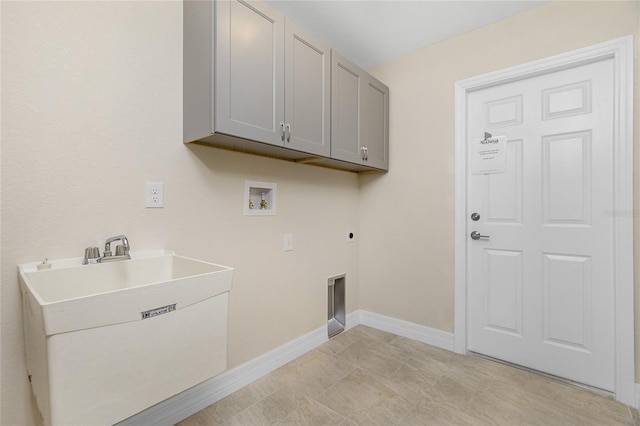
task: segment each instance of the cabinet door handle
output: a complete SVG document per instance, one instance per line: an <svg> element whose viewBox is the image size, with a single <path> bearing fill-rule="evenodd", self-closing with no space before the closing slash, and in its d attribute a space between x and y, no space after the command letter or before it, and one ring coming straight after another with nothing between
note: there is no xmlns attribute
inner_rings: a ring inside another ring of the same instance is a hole
<svg viewBox="0 0 640 426"><path fill-rule="evenodd" d="M365 147L361 147L361 157L363 161L366 160L365 153L365 149L366 149Z"/></svg>
<svg viewBox="0 0 640 426"><path fill-rule="evenodd" d="M285 138L285 123L281 121L280 123L281 133L281 141L284 142Z"/></svg>
<svg viewBox="0 0 640 426"><path fill-rule="evenodd" d="M287 123L286 126L287 132L287 136L286 138L287 142L290 142L291 136L291 127L290 123Z"/></svg>

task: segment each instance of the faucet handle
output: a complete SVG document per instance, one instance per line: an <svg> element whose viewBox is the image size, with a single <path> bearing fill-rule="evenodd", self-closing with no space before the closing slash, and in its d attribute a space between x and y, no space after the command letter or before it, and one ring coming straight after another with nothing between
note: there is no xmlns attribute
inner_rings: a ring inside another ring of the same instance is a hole
<svg viewBox="0 0 640 426"><path fill-rule="evenodd" d="M98 263L98 259L100 258L99 248L97 247L87 247L85 250L85 255L83 260L82 263L84 265L91 263Z"/></svg>
<svg viewBox="0 0 640 426"><path fill-rule="evenodd" d="M126 255L128 251L126 247L123 245L121 244L116 246L115 255L118 256L122 256Z"/></svg>

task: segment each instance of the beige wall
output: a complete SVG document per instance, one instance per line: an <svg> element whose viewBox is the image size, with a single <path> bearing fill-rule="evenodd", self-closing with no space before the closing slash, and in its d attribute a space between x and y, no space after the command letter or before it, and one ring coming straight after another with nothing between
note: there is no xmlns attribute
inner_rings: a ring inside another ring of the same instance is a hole
<svg viewBox="0 0 640 426"><path fill-rule="evenodd" d="M360 195L360 251L361 308L385 315L452 332L454 324L454 85L456 81L631 34L635 36L636 49L635 68L635 141L640 133L639 100L640 2L555 2L528 12L422 49L370 69L373 74L390 87L390 172L382 178L361 177ZM640 173L635 173L635 201L640 201ZM640 349L640 315L636 314L636 347ZM640 247L640 220L636 216L635 241ZM636 251L636 278L640 272L640 251ZM636 169L640 164L640 150L636 145L635 158ZM636 307L640 309L640 298L636 292Z"/></svg>
<svg viewBox="0 0 640 426"><path fill-rule="evenodd" d="M170 248L184 255L237 267L230 302L229 365L233 367L322 326L326 319L326 278L346 272L348 312L358 307L358 243L346 244L345 229L358 226L358 175L203 147L182 145L182 2L2 2L2 254L1 308L2 356L2 425L27 425L35 423L24 361L20 298L16 264L46 258L82 257L86 245L103 245L105 238L122 233L128 235L133 250ZM278 184L277 215L269 217L243 217L244 179L274 182ZM145 209L145 181L162 181L165 185L165 209ZM294 251L283 252L283 233L294 233Z"/></svg>

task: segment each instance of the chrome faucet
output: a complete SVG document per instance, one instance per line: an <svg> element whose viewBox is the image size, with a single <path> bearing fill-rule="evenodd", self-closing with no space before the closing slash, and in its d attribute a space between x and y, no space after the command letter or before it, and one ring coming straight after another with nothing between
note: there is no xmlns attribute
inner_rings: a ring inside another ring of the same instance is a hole
<svg viewBox="0 0 640 426"><path fill-rule="evenodd" d="M111 237L106 240L103 255L100 262L106 262L123 260L127 260L131 258L129 253L130 251L130 246L127 237L124 235L118 235L120 236ZM112 254L111 249L111 243L119 240L123 243L116 246L115 255Z"/></svg>
<svg viewBox="0 0 640 426"><path fill-rule="evenodd" d="M105 242L104 254L101 258L98 247L89 247L85 249L85 255L82 264L92 264L117 261L130 259L130 246L127 237L124 235L121 235L109 238ZM112 254L111 247L111 242L120 241L123 243L116 246L115 255Z"/></svg>

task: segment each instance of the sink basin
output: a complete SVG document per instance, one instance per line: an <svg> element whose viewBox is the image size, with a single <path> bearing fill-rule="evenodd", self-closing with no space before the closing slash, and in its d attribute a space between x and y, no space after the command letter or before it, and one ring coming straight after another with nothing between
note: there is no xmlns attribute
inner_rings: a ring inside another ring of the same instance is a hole
<svg viewBox="0 0 640 426"><path fill-rule="evenodd" d="M45 334L49 335L124 322L139 320L142 312L174 303L181 308L230 290L233 269L227 267L179 256L168 250L132 253L132 260L88 265L82 265L80 258L52 262L52 269L37 271L38 262L19 266L23 293L29 296L29 307L32 313L42 321Z"/></svg>
<svg viewBox="0 0 640 426"><path fill-rule="evenodd" d="M131 259L100 264L81 265L82 258L52 261L50 270L38 270L37 263L19 265L19 274L23 303L27 365L35 397L46 424L114 424L218 374L226 368L228 294L231 288L233 268L179 256L167 249L146 252L131 253Z"/></svg>

